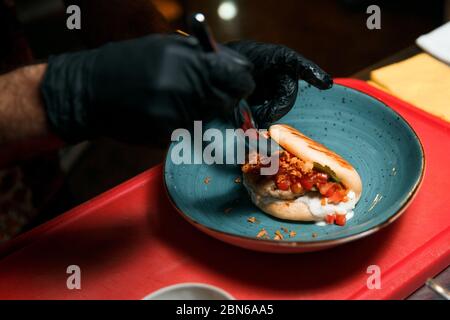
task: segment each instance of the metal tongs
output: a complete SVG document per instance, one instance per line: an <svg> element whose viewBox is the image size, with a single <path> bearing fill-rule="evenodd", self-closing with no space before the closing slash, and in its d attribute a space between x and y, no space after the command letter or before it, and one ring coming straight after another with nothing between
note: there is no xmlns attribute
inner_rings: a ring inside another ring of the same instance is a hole
<svg viewBox="0 0 450 320"><path fill-rule="evenodd" d="M246 131L253 128L252 134L247 135L248 139L245 139L245 144L249 150L254 149L262 139L269 139L268 143L259 143L260 148L262 147L269 146L265 153L269 157L272 150L278 148L272 146L277 146L275 142L267 136L261 134L258 128L252 112L248 104L244 98L239 101L237 101L233 119L234 124L236 128L240 128ZM192 35L196 37L205 52L218 52L219 48L211 32L211 30L207 24L205 16L201 13L195 13L191 18L189 22ZM238 58L234 58L237 63L246 63Z"/></svg>

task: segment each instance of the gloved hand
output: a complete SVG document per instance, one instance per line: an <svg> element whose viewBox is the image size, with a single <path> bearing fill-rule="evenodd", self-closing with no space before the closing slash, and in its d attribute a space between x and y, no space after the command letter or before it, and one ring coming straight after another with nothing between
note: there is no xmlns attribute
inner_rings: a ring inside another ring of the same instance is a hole
<svg viewBox="0 0 450 320"><path fill-rule="evenodd" d="M320 89L328 89L333 85L333 81L331 77L314 63L308 60L290 48L280 45L261 43L250 41L238 41L229 43L225 46L234 50L245 57L253 63L253 76L256 83L256 89L248 99L249 104L260 127L266 127L286 114L293 106L297 97L298 89L298 79L302 79L314 86Z"/></svg>
<svg viewBox="0 0 450 320"><path fill-rule="evenodd" d="M98 136L109 136L123 141L138 142L168 142L171 133L175 128L189 126L193 120L205 120L214 116L231 114L238 100L250 94L255 88L251 73L251 64L245 58L230 50L217 53L204 53L195 38L190 37L154 35L128 41L108 44L98 49L54 56L49 59L48 66L41 88L50 124L55 132L66 141L75 142Z"/></svg>

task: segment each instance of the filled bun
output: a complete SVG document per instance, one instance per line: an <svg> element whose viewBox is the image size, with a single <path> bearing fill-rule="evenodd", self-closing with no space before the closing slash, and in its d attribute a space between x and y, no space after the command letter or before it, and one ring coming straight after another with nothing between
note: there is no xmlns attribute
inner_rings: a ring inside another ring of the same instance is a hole
<svg viewBox="0 0 450 320"><path fill-rule="evenodd" d="M360 198L362 190L362 182L359 175L352 165L340 156L319 143L304 135L295 129L289 126L280 124L270 126L269 131L270 137L284 149L293 155L306 162L312 162L331 169L339 179L342 185L355 193L357 202ZM296 201L296 196L291 192L277 189L275 183L272 179L263 179L253 173L243 173L243 183L250 195L253 203L263 211L275 217L282 219L298 221L316 221L323 219L312 214L307 204L300 201Z"/></svg>

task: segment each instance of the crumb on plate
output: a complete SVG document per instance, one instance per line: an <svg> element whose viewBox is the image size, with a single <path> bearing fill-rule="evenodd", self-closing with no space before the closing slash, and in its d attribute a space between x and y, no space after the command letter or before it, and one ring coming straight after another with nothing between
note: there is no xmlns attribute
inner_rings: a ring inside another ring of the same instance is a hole
<svg viewBox="0 0 450 320"><path fill-rule="evenodd" d="M279 230L276 230L275 233L274 240L283 240L284 237L283 236Z"/></svg>
<svg viewBox="0 0 450 320"><path fill-rule="evenodd" d="M246 220L251 223L256 223L257 221L256 217L250 217Z"/></svg>
<svg viewBox="0 0 450 320"><path fill-rule="evenodd" d="M265 238L268 237L267 231L264 228L260 230L256 236L258 238L263 238L261 237Z"/></svg>

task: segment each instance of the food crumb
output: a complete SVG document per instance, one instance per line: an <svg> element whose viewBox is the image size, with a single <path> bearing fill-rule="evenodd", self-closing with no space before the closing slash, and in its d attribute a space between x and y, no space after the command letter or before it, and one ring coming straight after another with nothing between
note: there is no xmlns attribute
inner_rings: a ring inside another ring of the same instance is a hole
<svg viewBox="0 0 450 320"><path fill-rule="evenodd" d="M283 240L284 237L283 236L279 230L276 230L275 233L275 235L273 239L276 240Z"/></svg>
<svg viewBox="0 0 450 320"><path fill-rule="evenodd" d="M234 181L236 184L240 184L242 182L241 177L236 177L234 180Z"/></svg>
<svg viewBox="0 0 450 320"><path fill-rule="evenodd" d="M317 237L317 233L312 233L312 237L315 238Z"/></svg>
<svg viewBox="0 0 450 320"><path fill-rule="evenodd" d="M289 230L287 228L283 227L281 227L281 230L285 233L289 233Z"/></svg>
<svg viewBox="0 0 450 320"><path fill-rule="evenodd" d="M321 202L322 207L323 206L327 205L327 199L324 197L322 197Z"/></svg>
<svg viewBox="0 0 450 320"><path fill-rule="evenodd" d="M292 238L296 236L298 234L293 230L291 230L289 234L289 237Z"/></svg>
<svg viewBox="0 0 450 320"><path fill-rule="evenodd" d="M268 236L267 232L264 228L260 230L256 236L258 238L267 238Z"/></svg>
<svg viewBox="0 0 450 320"><path fill-rule="evenodd" d="M257 221L256 217L250 217L246 220L251 223L256 223Z"/></svg>
<svg viewBox="0 0 450 320"><path fill-rule="evenodd" d="M224 213L228 213L231 212L232 208L230 206L229 208L225 208L224 211Z"/></svg>
<svg viewBox="0 0 450 320"><path fill-rule="evenodd" d="M211 178L210 177L206 177L204 180L205 185L206 184L209 184L211 180Z"/></svg>

